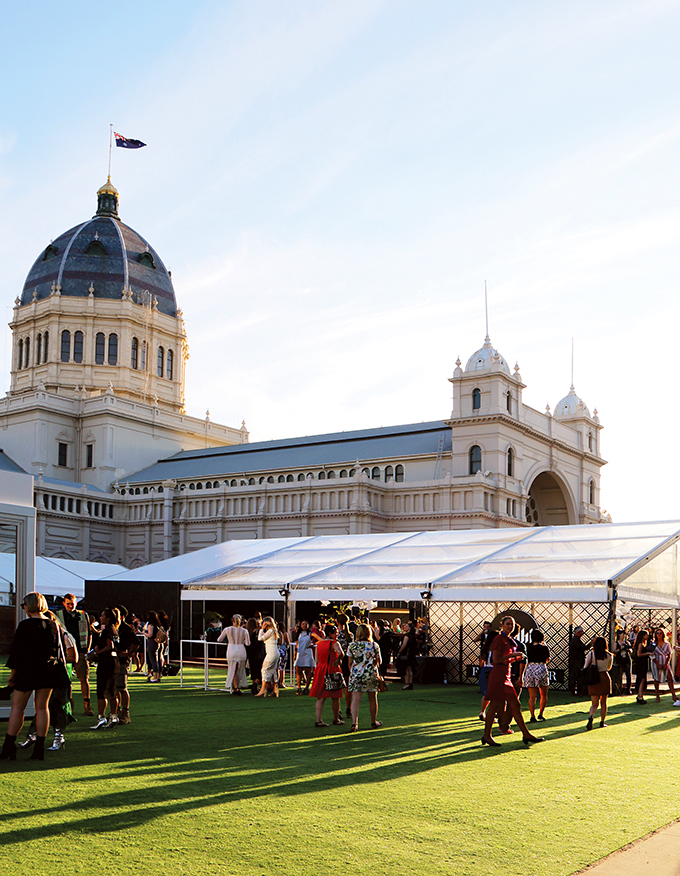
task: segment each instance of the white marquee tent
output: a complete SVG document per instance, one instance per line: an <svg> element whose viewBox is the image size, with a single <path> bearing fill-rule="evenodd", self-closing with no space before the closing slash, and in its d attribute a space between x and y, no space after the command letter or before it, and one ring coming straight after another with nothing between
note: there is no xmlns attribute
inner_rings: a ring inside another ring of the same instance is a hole
<svg viewBox="0 0 680 876"><path fill-rule="evenodd" d="M420 600L424 592L434 601L611 602L615 599L631 604L680 608L680 575L677 544L680 539L680 520L663 522L469 530L327 536L241 541L232 541L113 576L109 581L179 581L182 601L235 600L347 601Z"/></svg>

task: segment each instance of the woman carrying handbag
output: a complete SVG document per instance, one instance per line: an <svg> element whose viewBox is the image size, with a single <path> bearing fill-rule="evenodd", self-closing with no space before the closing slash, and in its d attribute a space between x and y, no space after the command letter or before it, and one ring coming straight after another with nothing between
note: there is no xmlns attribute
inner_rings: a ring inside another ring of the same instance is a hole
<svg viewBox="0 0 680 876"><path fill-rule="evenodd" d="M322 720L323 707L326 699L331 699L334 725L343 725L344 721L340 717L340 705L341 699L344 694L345 683L341 670L341 663L343 655L342 649L336 640L337 630L333 624L327 624L324 628L324 639L319 640L317 644L317 663L309 696L316 697L316 720L315 727L325 727L330 726Z"/></svg>
<svg viewBox="0 0 680 876"><path fill-rule="evenodd" d="M613 655L607 649L606 638L599 636L594 641L592 649L588 654L584 666L584 672L591 701L587 730L592 730L594 717L599 703L600 709L600 727L607 726L605 722L607 711L607 699L611 692L612 685L609 674L613 661Z"/></svg>

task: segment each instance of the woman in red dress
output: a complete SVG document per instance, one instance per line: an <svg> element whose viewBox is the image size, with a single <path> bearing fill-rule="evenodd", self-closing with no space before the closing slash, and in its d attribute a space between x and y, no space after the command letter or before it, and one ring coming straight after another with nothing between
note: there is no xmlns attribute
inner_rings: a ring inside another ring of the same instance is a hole
<svg viewBox="0 0 680 876"><path fill-rule="evenodd" d="M317 660L309 696L316 697L316 727L325 727L330 726L322 720L322 711L326 699L331 698L334 725L341 725L345 722L340 717L340 701L344 693L344 684L336 690L327 690L325 683L327 674L334 673L341 673L342 649L336 640L337 632L336 627L331 624L327 624L324 629L325 638L318 641L316 646Z"/></svg>
<svg viewBox="0 0 680 876"><path fill-rule="evenodd" d="M523 718L518 697L511 680L511 667L513 662L523 659L524 655L517 651L515 642L511 637L515 630L515 620L511 617L504 617L501 623L501 630L492 641L490 647L493 664L488 683L487 698L491 702L486 712L485 729L481 742L490 746L499 746L492 738L493 722L497 715L500 719L507 703L512 715L522 732L524 744L543 741L543 737L535 737L529 731Z"/></svg>

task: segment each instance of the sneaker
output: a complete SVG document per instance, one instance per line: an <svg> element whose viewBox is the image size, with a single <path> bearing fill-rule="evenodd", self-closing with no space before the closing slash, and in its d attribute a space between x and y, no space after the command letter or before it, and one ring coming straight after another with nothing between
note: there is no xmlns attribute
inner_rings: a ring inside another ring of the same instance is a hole
<svg viewBox="0 0 680 876"><path fill-rule="evenodd" d="M131 723L131 718L130 720L129 712L123 710L119 715L119 719L118 723L127 725Z"/></svg>
<svg viewBox="0 0 680 876"><path fill-rule="evenodd" d="M105 723L106 723L106 728L109 728L118 724L119 724L119 719L117 715L111 714L108 719Z"/></svg>
<svg viewBox="0 0 680 876"><path fill-rule="evenodd" d="M676 707L680 707L680 699L673 701L673 706Z"/></svg>
<svg viewBox="0 0 680 876"><path fill-rule="evenodd" d="M100 715L95 725L91 726L90 729L93 730L101 729L107 725L107 719Z"/></svg>

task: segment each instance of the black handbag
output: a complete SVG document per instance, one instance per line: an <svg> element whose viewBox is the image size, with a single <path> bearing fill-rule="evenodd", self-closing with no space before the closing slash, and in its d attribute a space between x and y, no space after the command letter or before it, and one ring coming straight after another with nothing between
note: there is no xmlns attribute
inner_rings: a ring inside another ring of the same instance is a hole
<svg viewBox="0 0 680 876"><path fill-rule="evenodd" d="M344 678L341 672L329 672L328 669L330 665L330 659L332 648L332 642L329 650L324 681L324 689L327 691L335 691L342 690L345 686Z"/></svg>
<svg viewBox="0 0 680 876"><path fill-rule="evenodd" d="M600 684L600 674L598 669L596 660L583 669L583 675L584 683L589 686L594 686Z"/></svg>

